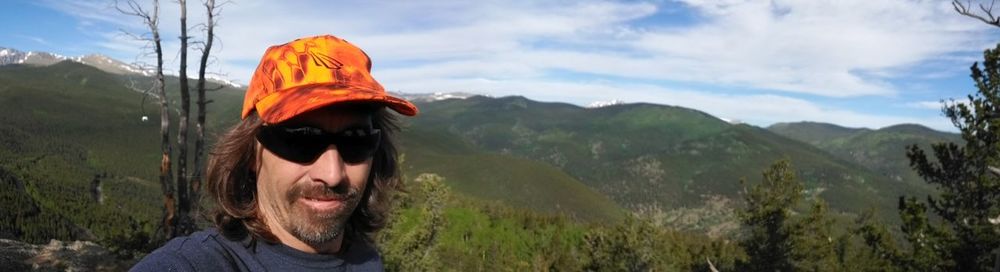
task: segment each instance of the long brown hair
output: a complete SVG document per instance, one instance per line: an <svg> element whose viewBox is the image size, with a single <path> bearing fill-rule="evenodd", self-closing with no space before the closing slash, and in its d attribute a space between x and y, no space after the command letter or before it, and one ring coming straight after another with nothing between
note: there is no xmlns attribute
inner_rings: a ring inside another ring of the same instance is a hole
<svg viewBox="0 0 1000 272"><path fill-rule="evenodd" d="M256 165L261 153L256 147L256 136L263 124L257 113L252 113L220 137L211 153L206 168L207 174L206 187L216 206L208 215L222 234L232 240L244 240L249 234L251 239L261 238L275 243L278 239L271 233L260 213L256 189ZM381 130L382 138L374 155L370 172L361 201L352 213L344 231L345 237L371 242L371 234L385 226L391 193L399 189L398 155L393 135L399 130L395 116L383 107L373 109L369 108L372 112L373 128Z"/></svg>

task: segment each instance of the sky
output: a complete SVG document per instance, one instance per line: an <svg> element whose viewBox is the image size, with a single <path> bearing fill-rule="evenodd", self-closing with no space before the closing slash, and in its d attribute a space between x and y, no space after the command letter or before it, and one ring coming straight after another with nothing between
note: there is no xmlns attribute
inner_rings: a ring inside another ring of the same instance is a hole
<svg viewBox="0 0 1000 272"><path fill-rule="evenodd" d="M373 76L390 91L410 93L463 92L496 96L519 95L541 101L564 102L584 106L596 101L618 100L680 106L700 110L723 119L764 126L779 122L811 121L875 129L901 123L917 123L939 130L956 131L941 113L942 101L963 101L976 91L969 76L969 67L1000 40L1000 29L957 14L949 1L871 0L761 0L547 1L266 1L234 0L223 4L209 70L242 84L247 82L266 48L302 37L331 33L361 47L373 59ZM114 1L13 1L5 1L0 12L0 46L25 51L42 51L71 56L99 53L128 62L151 63L146 45L122 33L142 34L148 31L139 19L121 14L114 7ZM178 67L179 6L175 1L162 1L160 27L164 41L166 68ZM198 25L206 20L201 0L188 3L190 35L197 40L205 36ZM194 64L200 53L191 51L188 62Z"/></svg>

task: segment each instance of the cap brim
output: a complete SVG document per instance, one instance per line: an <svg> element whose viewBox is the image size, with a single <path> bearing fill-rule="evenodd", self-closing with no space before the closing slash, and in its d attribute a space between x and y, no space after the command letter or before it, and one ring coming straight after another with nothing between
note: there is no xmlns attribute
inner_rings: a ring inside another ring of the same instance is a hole
<svg viewBox="0 0 1000 272"><path fill-rule="evenodd" d="M286 90L282 90L280 95L265 98L257 102L255 106L262 120L272 124L279 123L309 111L320 108L341 103L355 102L379 104L384 105L400 114L408 116L414 116L419 112L415 105L401 98L389 95L385 91L340 86L320 85L308 85Z"/></svg>

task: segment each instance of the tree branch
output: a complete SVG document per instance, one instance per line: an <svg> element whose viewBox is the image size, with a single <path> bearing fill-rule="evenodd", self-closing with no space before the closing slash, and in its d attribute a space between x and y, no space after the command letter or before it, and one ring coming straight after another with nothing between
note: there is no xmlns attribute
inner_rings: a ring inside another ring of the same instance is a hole
<svg viewBox="0 0 1000 272"><path fill-rule="evenodd" d="M985 23L993 26L1000 27L1000 19L992 13L992 9L994 8L995 0L991 1L991 3L988 7L981 3L978 6L981 12L985 14L985 16L978 14L968 8L972 6L971 1L967 1L963 4L960 0L953 0L952 5L956 12L962 15L973 18L977 19Z"/></svg>

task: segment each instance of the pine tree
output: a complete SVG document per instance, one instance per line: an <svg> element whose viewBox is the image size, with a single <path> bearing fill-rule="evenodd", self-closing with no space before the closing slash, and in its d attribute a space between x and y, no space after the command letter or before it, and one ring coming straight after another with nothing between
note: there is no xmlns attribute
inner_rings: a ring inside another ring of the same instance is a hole
<svg viewBox="0 0 1000 272"><path fill-rule="evenodd" d="M591 260L585 269L592 271L646 271L653 270L659 266L665 266L665 264L658 264L654 255L655 239L658 235L651 223L645 220L631 216L628 216L625 221L610 228L596 228L587 233L585 238L586 244L585 249Z"/></svg>
<svg viewBox="0 0 1000 272"><path fill-rule="evenodd" d="M948 254L947 250L953 242L951 236L940 227L930 223L926 214L927 206L913 197L900 197L899 208L902 221L901 229L909 246L908 255L896 261L898 266L907 270L922 271L947 271L955 268L954 260L946 257Z"/></svg>
<svg viewBox="0 0 1000 272"><path fill-rule="evenodd" d="M740 220L747 230L746 236L740 243L748 255L748 261L742 264L742 270L751 271L792 271L794 267L792 261L792 236L794 231L789 219L791 210L802 196L803 185L797 181L789 161L783 160L777 162L764 172L762 182L753 186L748 192L744 186L744 199L746 203L745 209L740 212ZM745 180L741 180L741 184L745 184Z"/></svg>
<svg viewBox="0 0 1000 272"><path fill-rule="evenodd" d="M900 249L896 245L894 238L887 225L879 219L873 207L861 213L855 223L857 227L851 230L851 234L859 237L862 241L862 246L866 248L850 254L846 252L838 254L853 259L848 265L846 271L861 271L865 270L896 271L906 266L903 260Z"/></svg>
<svg viewBox="0 0 1000 272"><path fill-rule="evenodd" d="M811 207L806 214L793 217L793 210L804 197L804 184L797 179L793 168L788 160L779 160L763 173L763 181L747 190L743 179L745 207L739 214L745 233L740 245L747 254L747 259L741 262L739 270L752 271L834 271L843 270L854 261L853 256L849 256L844 252L851 246L848 236L834 237L832 230L835 221L828 216L828 207L824 201L818 199L811 201Z"/></svg>
<svg viewBox="0 0 1000 272"><path fill-rule="evenodd" d="M379 240L387 271L438 271L446 261L438 259L437 251L438 245L438 236L447 224L444 214L444 207L450 193L448 187L443 183L444 178L436 174L424 173L417 177L414 184L409 185L415 190L412 195L398 200L420 202L417 220L414 227L406 229L396 229L394 225L400 222L394 222L379 234Z"/></svg>
<svg viewBox="0 0 1000 272"><path fill-rule="evenodd" d="M940 248L944 250L933 252L934 257L949 262L941 269L957 271L987 271L992 269L994 259L991 252L1000 246L1000 236L997 225L990 222L1000 217L1000 169L995 168L1000 164L1000 96L1000 43L996 48L985 50L982 65L976 63L971 66L971 76L978 90L977 94L969 95L966 103L947 102L942 111L960 131L965 144L960 146L954 143L941 143L933 145L934 159L930 159L923 149L915 145L908 147L907 155L911 165L925 181L936 186L940 192L939 196L927 196L927 207L942 219L943 229L937 229L929 224L920 224L926 217L926 208L915 200L901 201L900 213L904 220L909 218L917 229L909 230L940 234L921 237L920 243L932 248ZM915 246L914 260L924 260L929 253Z"/></svg>
<svg viewBox="0 0 1000 272"><path fill-rule="evenodd" d="M793 238L793 264L797 271L825 271L838 265L835 249L836 244L831 229L834 223L832 219L827 216L828 210L827 204L821 200L815 200L808 214L796 222L794 228L795 232Z"/></svg>

